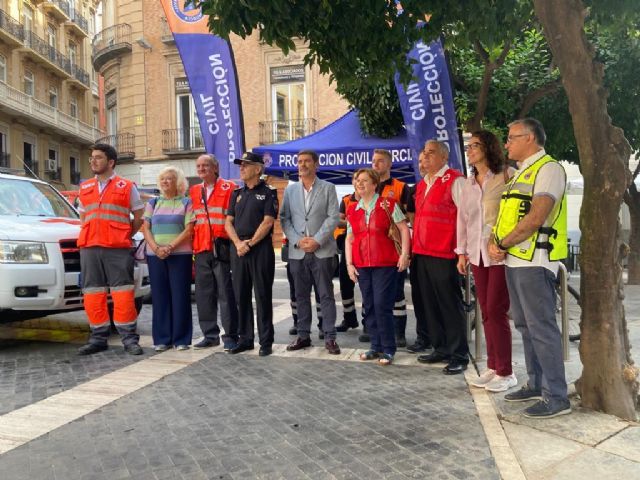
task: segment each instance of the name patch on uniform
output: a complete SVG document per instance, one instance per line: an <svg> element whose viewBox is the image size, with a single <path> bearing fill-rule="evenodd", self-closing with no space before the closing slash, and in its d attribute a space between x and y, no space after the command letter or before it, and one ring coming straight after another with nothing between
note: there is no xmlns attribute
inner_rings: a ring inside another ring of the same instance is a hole
<svg viewBox="0 0 640 480"><path fill-rule="evenodd" d="M256 194L255 197L258 200L265 200L266 196L264 195Z"/></svg>
<svg viewBox="0 0 640 480"><path fill-rule="evenodd" d="M81 185L81 188L84 189L90 188L94 186L95 185L94 182L90 182L92 183L88 183Z"/></svg>

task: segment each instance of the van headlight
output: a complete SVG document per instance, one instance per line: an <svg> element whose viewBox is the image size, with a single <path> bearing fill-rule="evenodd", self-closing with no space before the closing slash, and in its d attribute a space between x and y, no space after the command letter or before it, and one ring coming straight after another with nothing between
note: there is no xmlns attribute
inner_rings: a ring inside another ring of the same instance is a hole
<svg viewBox="0 0 640 480"><path fill-rule="evenodd" d="M0 241L0 263L36 264L44 264L48 263L48 257L45 244L41 242L4 241Z"/></svg>

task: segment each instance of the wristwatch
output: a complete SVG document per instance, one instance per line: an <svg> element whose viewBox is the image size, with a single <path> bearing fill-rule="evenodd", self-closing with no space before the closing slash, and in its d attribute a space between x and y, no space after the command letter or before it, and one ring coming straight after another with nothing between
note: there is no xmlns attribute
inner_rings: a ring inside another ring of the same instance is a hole
<svg viewBox="0 0 640 480"><path fill-rule="evenodd" d="M504 252L508 251L508 248L510 247L506 247L502 245L501 241L497 243L497 247L502 251Z"/></svg>

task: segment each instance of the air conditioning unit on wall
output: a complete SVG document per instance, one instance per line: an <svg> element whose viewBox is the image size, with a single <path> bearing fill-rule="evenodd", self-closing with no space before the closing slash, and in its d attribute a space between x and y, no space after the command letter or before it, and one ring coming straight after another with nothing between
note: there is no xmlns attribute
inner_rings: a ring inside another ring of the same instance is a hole
<svg viewBox="0 0 640 480"><path fill-rule="evenodd" d="M48 172L57 172L58 167L58 163L57 160L53 159L46 159L45 162L45 171Z"/></svg>

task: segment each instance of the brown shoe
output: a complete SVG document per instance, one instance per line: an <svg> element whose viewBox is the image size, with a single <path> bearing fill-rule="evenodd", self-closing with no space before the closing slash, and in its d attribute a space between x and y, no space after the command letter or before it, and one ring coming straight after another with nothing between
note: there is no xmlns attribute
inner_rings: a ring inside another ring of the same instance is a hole
<svg viewBox="0 0 640 480"><path fill-rule="evenodd" d="M329 340L325 343L325 347L329 354L335 355L339 355L341 352L340 348L335 340Z"/></svg>
<svg viewBox="0 0 640 480"><path fill-rule="evenodd" d="M286 350L289 351L295 351L303 349L311 346L311 339L309 338L303 339L299 337L297 337L293 342L288 345L287 344Z"/></svg>

